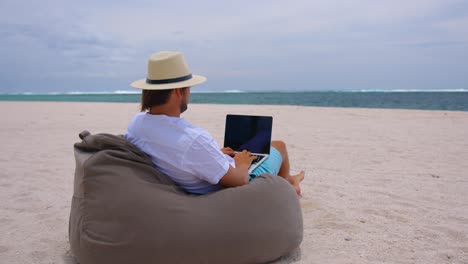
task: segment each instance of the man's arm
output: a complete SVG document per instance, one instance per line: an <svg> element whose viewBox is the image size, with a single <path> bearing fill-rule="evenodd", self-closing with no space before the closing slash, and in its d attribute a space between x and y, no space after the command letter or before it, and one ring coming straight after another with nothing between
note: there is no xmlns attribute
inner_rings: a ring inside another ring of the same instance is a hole
<svg viewBox="0 0 468 264"><path fill-rule="evenodd" d="M245 150L238 153L233 157L236 165L236 169L230 166L226 174L221 178L219 182L222 186L227 187L232 187L245 185L249 182L249 178L248 169L255 158L255 156L251 156L251 153Z"/></svg>

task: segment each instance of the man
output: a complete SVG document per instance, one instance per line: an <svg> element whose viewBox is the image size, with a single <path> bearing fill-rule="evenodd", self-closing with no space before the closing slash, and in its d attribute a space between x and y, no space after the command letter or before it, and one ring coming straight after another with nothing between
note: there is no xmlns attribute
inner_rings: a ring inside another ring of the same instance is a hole
<svg viewBox="0 0 468 264"><path fill-rule="evenodd" d="M255 157L247 150L235 154L233 150L229 148L220 149L209 133L201 128L192 125L179 116L187 109L190 96L190 87L206 82L206 77L192 74L181 53L165 51L153 54L149 59L147 78L133 82L131 86L142 90L141 112L136 115L130 123L125 137L144 152L151 156L152 161L159 170L167 175L187 191L196 194L204 194L216 191L226 187L233 187L248 184L250 177L254 177L265 173L269 173L281 176L291 184L299 196L301 192L299 184L304 179L304 172L291 176L289 170L289 161L285 144L280 141L273 141L270 157L258 167L249 176L248 169Z"/></svg>

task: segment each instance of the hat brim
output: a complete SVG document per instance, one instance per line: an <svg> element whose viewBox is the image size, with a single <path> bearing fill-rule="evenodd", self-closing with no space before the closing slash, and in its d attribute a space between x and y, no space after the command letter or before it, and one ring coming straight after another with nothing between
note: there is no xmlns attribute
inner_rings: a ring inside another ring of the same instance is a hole
<svg viewBox="0 0 468 264"><path fill-rule="evenodd" d="M197 85L202 83L206 81L207 79L206 77L199 75L192 75L192 78L188 80L180 82L171 83L163 84L148 84L145 79L138 80L131 83L131 86L138 89L147 90L163 90L179 88L189 87Z"/></svg>

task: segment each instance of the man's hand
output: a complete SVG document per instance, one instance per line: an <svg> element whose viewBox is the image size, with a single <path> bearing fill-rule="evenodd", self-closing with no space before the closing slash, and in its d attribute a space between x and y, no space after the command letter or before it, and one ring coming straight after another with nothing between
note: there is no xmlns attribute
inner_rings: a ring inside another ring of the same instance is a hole
<svg viewBox="0 0 468 264"><path fill-rule="evenodd" d="M247 166L247 168L251 166L252 161L256 159L256 156L252 156L250 151L244 150L241 152L239 152L235 154L234 158L236 165L236 167L241 166Z"/></svg>
<svg viewBox="0 0 468 264"><path fill-rule="evenodd" d="M221 152L224 154L228 155L232 157L234 157L235 153L233 149L229 147L224 147L226 148L221 148Z"/></svg>

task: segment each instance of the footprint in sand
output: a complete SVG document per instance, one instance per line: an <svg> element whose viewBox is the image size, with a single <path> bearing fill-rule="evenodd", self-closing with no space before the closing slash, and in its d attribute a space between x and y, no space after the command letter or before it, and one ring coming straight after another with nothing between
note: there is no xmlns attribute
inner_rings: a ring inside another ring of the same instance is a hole
<svg viewBox="0 0 468 264"><path fill-rule="evenodd" d="M9 248L5 246L1 246L0 244L0 253L3 253L8 251L9 249Z"/></svg>

